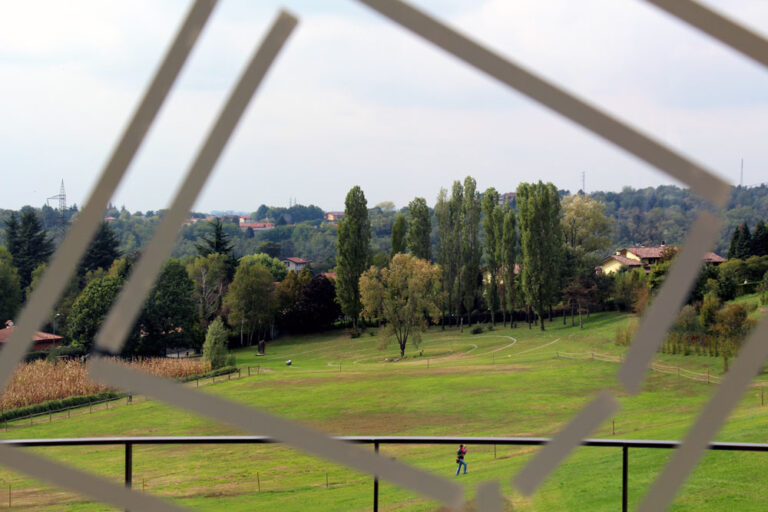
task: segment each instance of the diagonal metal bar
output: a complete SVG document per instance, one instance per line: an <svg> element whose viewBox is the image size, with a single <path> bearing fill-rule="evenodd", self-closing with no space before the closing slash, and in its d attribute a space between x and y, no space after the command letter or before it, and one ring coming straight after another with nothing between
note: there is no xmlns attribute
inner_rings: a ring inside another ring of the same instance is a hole
<svg viewBox="0 0 768 512"><path fill-rule="evenodd" d="M500 490L500 485L498 480L493 480L479 484L477 488L477 495L476 499L477 505L478 512L502 512L503 508L503 502Z"/></svg>
<svg viewBox="0 0 768 512"><path fill-rule="evenodd" d="M593 401L581 410L577 416L533 457L513 479L513 485L526 496L531 495L553 470L592 432L619 409L619 404L608 391L602 391Z"/></svg>
<svg viewBox="0 0 768 512"><path fill-rule="evenodd" d="M127 390L148 395L177 407L224 422L249 432L266 435L303 450L386 480L394 484L410 489L437 500L450 507L459 507L464 493L462 487L445 479L410 466L378 455L362 448L327 436L290 420L286 420L252 408L244 406L207 394L198 392L166 379L139 372L102 357L96 357L91 363L89 372L93 379Z"/></svg>
<svg viewBox="0 0 768 512"><path fill-rule="evenodd" d="M728 373L720 384L684 440L683 444L676 450L670 461L649 490L639 508L639 512L657 512L665 510L674 498L678 490L686 480L702 455L748 388L752 380L758 375L768 356L768 317L764 317L754 330Z"/></svg>
<svg viewBox="0 0 768 512"><path fill-rule="evenodd" d="M274 60L297 24L297 19L286 11L281 11L236 84L202 147L199 151L169 209L164 216L155 234L135 266L109 314L96 336L96 346L100 349L119 353L137 317L141 307L163 264L171 253L180 228L224 149L243 113Z"/></svg>
<svg viewBox="0 0 768 512"><path fill-rule="evenodd" d="M728 17L709 8L691 0L645 0L648 2L716 39L763 65L768 68L768 41L761 35L756 33L734 21Z"/></svg>
<svg viewBox="0 0 768 512"><path fill-rule="evenodd" d="M696 220L681 250L671 267L658 295L652 303L649 311L644 317L626 355L626 358L617 375L627 391L634 394L638 392L643 379L653 358L686 299L701 266L704 254L713 244L720 231L721 221L710 212L702 211Z"/></svg>
<svg viewBox="0 0 768 512"><path fill-rule="evenodd" d="M3 348L3 355L0 359L0 392L5 388L14 370L31 346L33 335L40 327L60 296L102 220L104 210L142 142L211 13L217 0L197 0L191 8L139 105L108 161L85 206L51 261L50 265L21 313L13 334Z"/></svg>
<svg viewBox="0 0 768 512"><path fill-rule="evenodd" d="M472 66L607 140L689 186L696 193L718 207L725 206L730 194L730 185L711 171L679 154L649 136L615 118L492 51L408 4L399 0L358 0L364 4Z"/></svg>
<svg viewBox="0 0 768 512"><path fill-rule="evenodd" d="M22 449L0 444L0 459L3 465L17 471L78 493L104 503L107 503L122 509L146 512L183 512L187 510L178 506L171 504L145 493L138 493L126 488L122 485L103 479L37 455L26 452Z"/></svg>

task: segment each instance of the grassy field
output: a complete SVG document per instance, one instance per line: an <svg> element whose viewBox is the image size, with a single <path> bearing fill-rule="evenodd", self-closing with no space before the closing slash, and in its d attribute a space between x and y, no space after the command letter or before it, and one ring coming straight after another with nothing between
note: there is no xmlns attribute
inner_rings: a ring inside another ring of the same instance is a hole
<svg viewBox="0 0 768 512"><path fill-rule="evenodd" d="M409 346L405 360L391 361L399 355L395 345L382 346L380 337L365 335L355 340L340 332L283 339L268 345L266 356L257 356L252 348L237 351L238 365L260 367L259 375L207 385L199 389L291 418L335 435L368 435L548 436L559 430L597 391L607 386L617 392L623 409L592 437L675 439L683 437L715 386L663 373L649 373L641 393L632 397L621 392L615 376L619 364L592 359L590 353L620 355L625 349L612 343L616 328L630 318L621 314L594 314L581 329L554 320L543 333L524 325L472 335L467 331L431 329L419 347ZM372 478L278 445L252 446L134 447L134 486L200 510L254 511L371 510ZM581 448L561 466L530 500L511 490L510 479L537 449L530 447L497 447L469 446L469 474L459 477L470 499L478 482L499 478L511 510L618 510L621 497L621 451L615 448ZM240 432L153 401L139 401L133 404L36 425L11 428L4 438L67 437L133 435L226 435ZM671 510L766 510L766 500L761 493L768 483L763 454L719 452L707 455ZM4 470L0 470L0 506L6 504L8 484L12 488L13 510L74 511L112 510ZM768 443L768 405L762 407L759 389L748 392L717 440ZM117 481L122 480L122 448L42 448L35 451ZM453 479L455 446L382 446L383 454ZM630 505L636 504L669 457L669 451L630 450ZM383 483L380 493L381 510L435 511L437 504ZM659 355L659 363L721 375L723 362L717 358ZM558 357L559 353L582 354L581 360Z"/></svg>

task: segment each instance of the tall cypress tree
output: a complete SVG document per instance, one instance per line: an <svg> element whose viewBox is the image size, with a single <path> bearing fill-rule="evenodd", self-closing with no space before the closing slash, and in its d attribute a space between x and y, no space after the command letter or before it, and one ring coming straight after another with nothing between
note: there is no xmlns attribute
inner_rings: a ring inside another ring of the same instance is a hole
<svg viewBox="0 0 768 512"><path fill-rule="evenodd" d="M510 325L514 327L514 319L511 314L514 310L515 297L516 293L515 272L515 267L517 256L517 233L516 218L514 210L506 203L503 212L503 231L500 248L501 272L503 295L502 293L503 307L505 314L504 321L506 326L506 313L510 313Z"/></svg>
<svg viewBox="0 0 768 512"><path fill-rule="evenodd" d="M230 282L233 280L237 265L237 261L234 256L233 251L234 244L230 242L230 236L224 232L222 223L220 219L216 218L211 223L214 231L208 236L201 236L201 242L194 244L199 255L206 257L211 254L222 254L226 256L227 274L227 281Z"/></svg>
<svg viewBox="0 0 768 512"><path fill-rule="evenodd" d="M345 202L345 217L339 221L337 236L337 281L336 285L337 293L337 300L344 314L351 318L355 331L362 306L360 299L359 280L367 265L370 253L369 247L371 235L370 222L368 216L367 201L362 190L359 186L354 186L347 195Z"/></svg>
<svg viewBox="0 0 768 512"><path fill-rule="evenodd" d="M471 325L471 314L478 296L480 287L480 265L482 254L482 247L479 239L480 219L481 215L480 196L476 189L476 181L468 175L464 182L464 193L461 210L461 222L460 226L462 231L461 248L462 263L461 270L462 292L463 304L467 314L469 324Z"/></svg>
<svg viewBox="0 0 768 512"><path fill-rule="evenodd" d="M431 246L430 237L432 228L430 218L429 211L425 198L418 197L409 203L409 211L411 219L409 225L406 239L408 248L413 255L419 258L429 261L431 258Z"/></svg>
<svg viewBox="0 0 768 512"><path fill-rule="evenodd" d="M406 250L406 236L407 222L405 216L401 213L397 213L392 228L392 239L391 256L400 253L404 253Z"/></svg>
<svg viewBox="0 0 768 512"><path fill-rule="evenodd" d="M755 227L754 234L752 238L752 255L759 256L763 256L768 255L768 227L762 219L758 221Z"/></svg>
<svg viewBox="0 0 768 512"><path fill-rule="evenodd" d="M491 314L492 325L495 325L495 314L499 307L498 280L498 274L501 263L501 246L503 231L503 216L499 201L499 193L492 187L485 191L482 199L483 221L483 226L485 234L485 242L487 269L489 274L488 291L488 304Z"/></svg>
<svg viewBox="0 0 768 512"><path fill-rule="evenodd" d="M523 260L521 282L528 303L535 308L539 316L541 330L544 330L544 310L553 303L557 292L560 276L558 270L562 261L562 242L560 219L560 205L559 194L553 184L540 182L536 184L521 183L517 191L517 197L520 226L520 237Z"/></svg>

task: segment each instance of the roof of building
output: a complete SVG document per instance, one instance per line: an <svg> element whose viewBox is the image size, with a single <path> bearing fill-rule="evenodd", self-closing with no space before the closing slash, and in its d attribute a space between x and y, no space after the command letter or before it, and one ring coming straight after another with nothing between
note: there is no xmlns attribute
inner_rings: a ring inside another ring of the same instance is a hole
<svg viewBox="0 0 768 512"><path fill-rule="evenodd" d="M705 254L704 260L709 262L712 263L722 263L727 260L717 254L712 252L709 252Z"/></svg>
<svg viewBox="0 0 768 512"><path fill-rule="evenodd" d="M244 228L248 228L249 227L255 229L273 228L274 227L274 223L268 222L256 222L254 223L242 223L241 222L240 227Z"/></svg>
<svg viewBox="0 0 768 512"><path fill-rule="evenodd" d="M320 274L320 275L328 279L335 280L337 279L337 274L334 272L324 272Z"/></svg>
<svg viewBox="0 0 768 512"><path fill-rule="evenodd" d="M628 252L630 252L643 259L650 258L661 258L665 250L672 246L663 245L658 246L646 247L629 247L625 249Z"/></svg>
<svg viewBox="0 0 768 512"><path fill-rule="evenodd" d="M42 341L59 341L63 339L63 337L58 335L37 331L33 337L33 341L37 342ZM0 330L0 343L4 343L8 341L12 334L15 329L15 326L10 326Z"/></svg>
<svg viewBox="0 0 768 512"><path fill-rule="evenodd" d="M642 266L642 262L634 259L628 258L624 256L613 254L605 258L604 263L610 259L614 259L619 262L626 265L631 266Z"/></svg>
<svg viewBox="0 0 768 512"><path fill-rule="evenodd" d="M289 261L296 264L307 264L310 262L307 260L305 260L299 257L287 257L282 259L284 260L282 261Z"/></svg>

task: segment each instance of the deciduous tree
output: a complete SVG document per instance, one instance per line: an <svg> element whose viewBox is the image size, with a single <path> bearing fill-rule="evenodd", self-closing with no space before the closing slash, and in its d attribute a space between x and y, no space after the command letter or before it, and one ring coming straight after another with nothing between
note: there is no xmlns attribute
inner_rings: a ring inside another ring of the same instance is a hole
<svg viewBox="0 0 768 512"><path fill-rule="evenodd" d="M510 313L510 323L514 327L514 320L513 313L516 300L516 278L515 271L517 256L517 229L516 216L514 210L505 203L503 217L503 231L501 243L501 270L503 307L505 314L504 323L506 326L506 313Z"/></svg>
<svg viewBox="0 0 768 512"><path fill-rule="evenodd" d="M217 317L208 327L204 344L203 345L203 359L210 362L212 370L222 367L226 364L227 356L227 342L228 336L226 328L220 317Z"/></svg>
<svg viewBox="0 0 768 512"><path fill-rule="evenodd" d="M536 184L521 183L517 190L517 200L519 216L522 257L522 272L521 281L523 291L529 304L535 308L539 316L541 330L544 330L544 320L545 308L551 305L558 290L560 279L559 269L562 262L562 243L559 193L552 183L545 184L540 181Z"/></svg>
<svg viewBox="0 0 768 512"><path fill-rule="evenodd" d="M240 344L253 344L255 334L261 339L266 337L273 323L277 305L273 295L273 286L274 280L270 271L261 264L257 263L252 265L240 265L224 299L224 303L229 312L228 320L229 324L240 331Z"/></svg>
<svg viewBox="0 0 768 512"><path fill-rule="evenodd" d="M390 255L393 256L399 253L404 253L406 250L406 238L407 222L405 216L401 213L396 214L392 229L392 235L391 242L392 246Z"/></svg>
<svg viewBox="0 0 768 512"><path fill-rule="evenodd" d="M492 325L495 325L496 312L499 308L498 278L502 260L503 216L502 209L499 203L499 193L492 187L485 191L482 200L482 207L484 215L483 224L485 235L485 248L488 276L487 303L491 313Z"/></svg>
<svg viewBox="0 0 768 512"><path fill-rule="evenodd" d="M393 337L398 344L402 358L409 339L418 346L421 336L428 326L428 317L436 322L439 317L440 270L438 266L408 254L401 253L394 256L388 268L380 269L372 267L361 276L360 281L361 296L364 307L364 314L371 317L379 317L385 320L383 331L385 335Z"/></svg>
<svg viewBox="0 0 768 512"><path fill-rule="evenodd" d="M337 280L336 284L337 298L343 313L352 320L354 329L357 330L358 318L362 309L359 286L360 277L367 267L370 251L371 230L368 215L367 202L362 190L359 186L355 186L348 193L345 202L345 217L339 221L338 227L337 250Z"/></svg>
<svg viewBox="0 0 768 512"><path fill-rule="evenodd" d="M430 261L431 257L431 243L430 238L432 229L428 206L424 198L418 197L409 203L409 212L411 220L408 227L407 240L407 245L410 252L418 258Z"/></svg>

